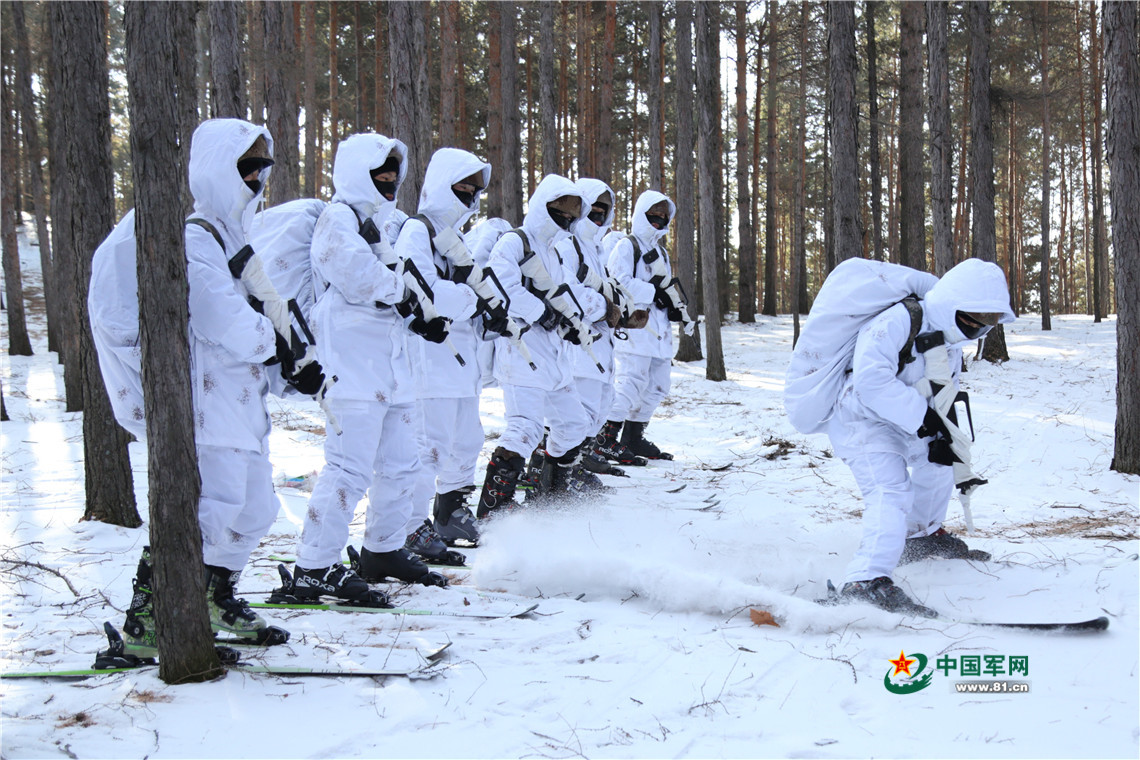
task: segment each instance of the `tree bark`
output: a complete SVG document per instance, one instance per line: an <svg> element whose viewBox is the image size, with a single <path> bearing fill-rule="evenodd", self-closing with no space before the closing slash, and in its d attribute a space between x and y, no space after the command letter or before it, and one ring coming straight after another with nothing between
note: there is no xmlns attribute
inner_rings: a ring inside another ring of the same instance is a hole
<svg viewBox="0 0 1140 760"><path fill-rule="evenodd" d="M1140 67L1137 44L1138 34L1137 9L1133 2L1113 0L1104 4L1105 61L1108 105L1107 150L1111 180L1110 193L1113 241L1116 265L1117 321L1117 409L1112 470L1135 474L1140 473Z"/></svg>
<svg viewBox="0 0 1140 760"><path fill-rule="evenodd" d="M512 0L500 2L501 41L500 39L502 105L501 140L503 147L501 162L503 217L513 225L521 225L523 218L520 111L519 106L518 56L516 41L518 6Z"/></svg>
<svg viewBox="0 0 1140 760"><path fill-rule="evenodd" d="M675 240L675 263L678 276L686 293L690 294L690 305L696 318L697 272L693 241L694 197L694 168L690 157L694 155L693 92L692 34L693 2L689 0L678 0L676 4L676 65L675 112L677 116L677 136L676 155L681 158L677 161L676 186L676 214L673 224ZM698 329L692 337L680 331L675 359L684 362L700 360L702 356L700 334Z"/></svg>
<svg viewBox="0 0 1140 760"><path fill-rule="evenodd" d="M305 154L303 191L306 198L315 198L320 190L318 147L318 142L321 138L319 126L320 120L317 102L316 45L316 5L312 2L303 3L305 35L304 66L304 100Z"/></svg>
<svg viewBox="0 0 1140 760"><path fill-rule="evenodd" d="M953 266L953 243L951 181L952 173L952 139L950 117L949 63L948 42L948 3L943 0L930 0L927 4L928 19L927 30L931 178L931 188L934 274L941 276Z"/></svg>
<svg viewBox="0 0 1140 760"><path fill-rule="evenodd" d="M700 192L699 222L701 231L702 287L705 308L706 378L712 381L724 381L726 377L721 338L721 311L718 279L719 235L716 226L715 206L718 198L715 179L720 170L716 146L716 127L719 113L716 106L716 94L719 88L719 2L698 2L696 10L697 82L699 122L698 129L698 153Z"/></svg>
<svg viewBox="0 0 1140 760"><path fill-rule="evenodd" d="M1051 284L1050 261L1050 234L1051 176L1050 155L1051 129L1049 87L1049 35L1048 0L1042 4L1044 17L1040 32L1041 42L1040 51L1041 73L1042 123L1042 142L1041 155L1042 167L1040 229L1041 233L1039 294L1041 309L1041 326L1043 331L1051 330Z"/></svg>
<svg viewBox="0 0 1140 760"><path fill-rule="evenodd" d="M557 111L558 95L555 82L554 59L555 1L545 0L541 5L540 13L539 76L539 117L541 141L542 171L543 175L560 173L560 162L558 148L559 144L557 122Z"/></svg>
<svg viewBox="0 0 1140 760"><path fill-rule="evenodd" d="M337 0L331 0L328 4L329 23L328 36L329 62L328 96L329 102L331 155L335 155L335 151L341 138L339 99L339 60L338 51L340 27L339 20L339 4ZM393 12L389 5L389 13ZM393 84L393 94L396 88Z"/></svg>
<svg viewBox="0 0 1140 760"><path fill-rule="evenodd" d="M751 165L747 94L747 3L743 0L734 2L736 17L736 55L736 164L738 233L739 239L738 315L741 323L753 323L755 319L757 272L756 249L756 239L753 231L751 193L749 171Z"/></svg>
<svg viewBox="0 0 1140 760"><path fill-rule="evenodd" d="M886 260L882 232L882 197L880 155L877 56L877 40L875 22L879 2L866 2L865 9L868 67L869 130L870 194L872 216L872 231L871 240L874 259L880 261Z"/></svg>
<svg viewBox="0 0 1140 760"><path fill-rule="evenodd" d="M1093 80L1094 105L1092 162L1093 170L1092 194L1093 198L1093 238L1094 322L1099 323L1110 312L1109 299L1107 233L1104 209L1103 148L1103 125L1101 98L1104 83L1101 76L1100 45L1096 19L1096 3L1089 3L1090 33L1092 40L1091 65Z"/></svg>
<svg viewBox="0 0 1140 760"><path fill-rule="evenodd" d="M829 271L842 260L858 256L862 250L857 154L857 113L855 97L855 77L858 67L855 51L854 3L849 0L838 0L829 4L830 109L829 129L832 145L832 163L831 167L834 259L829 262Z"/></svg>
<svg viewBox="0 0 1140 760"><path fill-rule="evenodd" d="M363 80L364 40L363 42L362 2L352 2L353 21L352 25L354 49L353 61L354 77L354 132L361 132L367 131L365 120L366 108L365 104L366 90Z"/></svg>
<svg viewBox="0 0 1140 760"><path fill-rule="evenodd" d="M487 192L487 212L489 217L504 217L502 156L503 148L501 137L503 130L503 114L501 64L501 34L500 3L494 2L483 5L487 15L487 103L487 134L493 138L487 140L487 159L493 168Z"/></svg>
<svg viewBox="0 0 1140 760"><path fill-rule="evenodd" d="M924 5L914 0L907 0L901 4L899 99L900 106L899 141L900 205L900 263L915 269L927 272L926 254L923 167L923 121L922 98L923 92L922 41L924 14Z"/></svg>
<svg viewBox="0 0 1140 760"><path fill-rule="evenodd" d="M300 197L298 144L299 140L298 117L296 55L293 33L293 5L287 2L268 2L264 9L266 51L271 51L266 69L268 127L274 139L274 166L268 190L275 205Z"/></svg>
<svg viewBox="0 0 1140 760"><path fill-rule="evenodd" d="M794 193L792 261L791 274L791 308L793 315L793 349L800 334L800 291L803 287L803 273L806 267L806 229L805 206L807 120L806 111L807 100L806 93L807 44L807 4L806 0L800 3L799 89L798 96L799 106L797 146L798 150L796 179Z"/></svg>
<svg viewBox="0 0 1140 760"><path fill-rule="evenodd" d="M407 0L394 0L388 4L389 36L389 69L392 89L393 135L408 146L408 173L398 192L399 207L410 209L416 208L430 149L430 110L425 120L424 109L429 108L426 77L426 41L423 8L418 3Z"/></svg>
<svg viewBox="0 0 1140 760"><path fill-rule="evenodd" d="M777 130L778 112L776 104L777 70L777 48L778 4L772 2L768 7L768 80L766 90L767 145L766 154L765 223L765 241L763 301L762 314L769 316L777 316L777 234L776 211L779 191L777 179Z"/></svg>
<svg viewBox="0 0 1140 760"><path fill-rule="evenodd" d="M648 48L646 78L646 92L648 104L648 169L647 184L648 188L660 191L664 191L664 147L661 134L664 120L662 69L662 25L661 2L649 2L643 4L648 20Z"/></svg>
<svg viewBox="0 0 1140 760"><path fill-rule="evenodd" d="M442 146L457 146L456 131L457 109L457 88L463 86L457 75L458 51L458 20L459 4L452 2L439 3L440 13L440 107L439 122L440 142Z"/></svg>
<svg viewBox="0 0 1140 760"><path fill-rule="evenodd" d="M374 63L374 91L375 123L377 132L388 134L390 130L386 122L387 108L387 101L390 91L387 85L385 71L385 58L387 54L387 13L383 3L377 2L375 6L374 22L375 26L373 59ZM459 64L459 80L463 82L462 71L462 60Z"/></svg>
<svg viewBox="0 0 1140 760"><path fill-rule="evenodd" d="M597 132L596 177L611 185L614 185L613 164L613 129L612 116L614 97L614 78L616 34L616 0L606 0L604 15L603 54L600 64L600 79L595 119ZM663 100L658 109L663 112ZM663 183L660 189L664 192Z"/></svg>
<svg viewBox="0 0 1140 760"><path fill-rule="evenodd" d="M1 220L3 248L3 263L8 331L8 355L31 356L33 352L27 328L16 224L18 213L16 202L17 193L16 182L19 171L17 165L17 139L14 112L9 101L10 92L8 86L1 86L2 112L3 167Z"/></svg>
<svg viewBox="0 0 1140 760"><path fill-rule="evenodd" d="M154 613L160 656L159 675L167 684L210 680L222 675L208 619L200 532L197 515L200 487L195 447L189 361L187 276L179 187L185 184L171 126L180 118L168 61L175 55L177 16L188 12L182 3L131 3L126 6L127 74L130 106L132 165L137 200L135 226L140 305L140 329L148 451L151 551L154 575Z"/></svg>
<svg viewBox="0 0 1140 760"><path fill-rule="evenodd" d="M245 56L248 60L250 118L253 123L264 124L266 117L265 111L266 103L266 61L264 36L265 22L264 16L266 3L262 0L249 0L246 16L246 26L248 34L248 41L245 51Z"/></svg>
<svg viewBox="0 0 1140 760"><path fill-rule="evenodd" d="M42 173L43 151L31 82L32 65L23 3L10 3L16 40L16 73L24 138L29 166L29 174L36 224L36 231L43 282L48 338L48 352L59 351L58 320L58 305L54 284L50 234L48 228L48 201Z"/></svg>
<svg viewBox="0 0 1140 760"><path fill-rule="evenodd" d="M972 205L970 243L971 256L990 262L996 262L996 247L995 194L993 161L994 143L991 104L990 38L991 34L990 6L988 2L974 0L966 6L970 36L971 128L970 140L973 187L971 193ZM1003 326L999 325L986 336L981 357L991 362L1003 362L1009 360Z"/></svg>
<svg viewBox="0 0 1140 760"><path fill-rule="evenodd" d="M218 0L207 4L210 31L211 99L214 118L246 118L245 67L241 29L242 4L236 0Z"/></svg>
<svg viewBox="0 0 1140 760"><path fill-rule="evenodd" d="M592 80L588 73L592 71L590 43L591 37L589 20L590 14L590 3L575 3L577 27L576 59L578 84L576 93L577 107L577 177L593 177L593 143L589 138L589 102L593 95Z"/></svg>

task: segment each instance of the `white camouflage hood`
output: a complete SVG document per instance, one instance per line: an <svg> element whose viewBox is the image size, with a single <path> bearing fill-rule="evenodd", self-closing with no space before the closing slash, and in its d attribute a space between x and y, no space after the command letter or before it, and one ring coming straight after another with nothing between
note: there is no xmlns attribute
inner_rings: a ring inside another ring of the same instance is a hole
<svg viewBox="0 0 1140 760"><path fill-rule="evenodd" d="M675 203L661 192L649 190L642 193L637 199L631 223L631 232L646 249L650 249L656 246L667 234L672 225L676 210ZM650 208L663 200L668 203L669 210L669 224L662 230L658 230L649 223L645 215Z"/></svg>
<svg viewBox="0 0 1140 760"><path fill-rule="evenodd" d="M373 133L362 133L353 135L340 142L337 148L332 176L335 193L331 201L345 203L351 206L361 219L372 217L379 211L384 210L383 218L395 208L395 201L389 201L382 196L372 180L371 172L383 164L391 154L399 159L399 169L396 185L398 189L407 175L407 149L405 144L396 139ZM376 220L379 225L383 222L382 218Z"/></svg>
<svg viewBox="0 0 1140 760"><path fill-rule="evenodd" d="M1015 322L1015 317L1010 309L1008 289L1004 273L997 264L972 258L960 263L947 272L924 297L924 313L928 322L934 329L942 332L949 344L968 343L972 340L964 336L956 325L955 316L956 311L1000 313L999 323Z"/></svg>
<svg viewBox="0 0 1140 760"><path fill-rule="evenodd" d="M576 226L589 210L590 204L582 198L578 189L574 182L563 176L555 174L550 174L543 178L531 196L522 227L534 246L541 244L553 247L563 240L568 238L575 231ZM555 223L547 209L547 204L563 196L575 196L581 200L582 206L577 222L572 223L569 231L564 230Z"/></svg>
<svg viewBox="0 0 1140 760"><path fill-rule="evenodd" d="M609 209L607 217L603 225L599 226L588 220L584 220L577 225L575 234L581 241L597 246L611 228L615 215L616 197L612 189L603 181L592 178L581 178L576 183L579 193L587 204L586 214L590 212L593 204L601 196L608 193L609 199Z"/></svg>
<svg viewBox="0 0 1140 760"><path fill-rule="evenodd" d="M481 193L477 194L471 206L465 206L453 192L452 185L470 176L481 173L483 188L487 187L491 174L491 165L482 161L470 152L454 148L441 148L434 153L425 172L424 184L420 195L417 213L427 217L437 229L445 227L459 228L478 210Z"/></svg>
<svg viewBox="0 0 1140 760"><path fill-rule="evenodd" d="M269 155L273 157L273 141L268 129L237 119L212 119L204 122L195 129L191 142L188 181L193 198L195 215L230 220L239 224L248 235L257 204L261 199L272 168L264 168L258 175L261 187L257 195L245 184L237 169L237 162L261 135L266 139Z"/></svg>

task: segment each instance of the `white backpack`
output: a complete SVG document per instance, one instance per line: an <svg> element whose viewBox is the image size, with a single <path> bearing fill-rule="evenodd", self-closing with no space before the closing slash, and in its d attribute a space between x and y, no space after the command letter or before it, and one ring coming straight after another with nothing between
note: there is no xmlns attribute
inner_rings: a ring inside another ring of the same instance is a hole
<svg viewBox="0 0 1140 760"><path fill-rule="evenodd" d="M786 411L794 427L804 434L820 432L832 414L847 371L851 366L859 330L874 317L899 302L907 301L912 323L910 338L900 354L900 367L911 360L911 346L921 327L922 313L918 302L939 280L933 275L890 263L855 258L843 261L829 274L817 295L795 348L787 371L784 398Z"/></svg>
<svg viewBox="0 0 1140 760"><path fill-rule="evenodd" d="M269 208L255 215L251 231L251 245L262 261L263 268L280 296L286 301L294 301L307 324L315 300L325 288L324 282L316 282L311 264L310 251L314 228L327 203L318 199L298 199Z"/></svg>

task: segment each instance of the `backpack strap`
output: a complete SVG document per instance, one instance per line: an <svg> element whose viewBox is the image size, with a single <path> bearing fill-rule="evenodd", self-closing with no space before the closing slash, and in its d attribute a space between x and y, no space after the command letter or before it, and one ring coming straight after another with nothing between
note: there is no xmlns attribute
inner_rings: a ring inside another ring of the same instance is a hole
<svg viewBox="0 0 1140 760"><path fill-rule="evenodd" d="M531 247L528 237L522 227L509 230L503 235L514 233L520 238L523 246L524 258L529 258L534 255L533 249ZM532 280L524 275L522 279L522 283L525 288L533 294L535 291Z"/></svg>
<svg viewBox="0 0 1140 760"><path fill-rule="evenodd" d="M899 356L898 372L902 372L905 367L916 359L912 351L922 326L923 311L920 299L917 295L912 294L901 301L910 316L910 329L907 340L900 351Z"/></svg>
<svg viewBox="0 0 1140 760"><path fill-rule="evenodd" d="M202 228L209 232L218 244L221 249L225 252L226 248L222 237L215 227L206 220L199 218L190 218L186 220L186 224L193 224Z"/></svg>
<svg viewBox="0 0 1140 760"><path fill-rule="evenodd" d="M625 235L625 239L630 241L632 245L634 253L634 262L633 271L636 272L636 268L642 257L642 251L636 237L632 234Z"/></svg>
<svg viewBox="0 0 1140 760"><path fill-rule="evenodd" d="M254 249L248 244L240 249L233 257L227 259L227 264L232 276L236 279L240 279L245 267L254 254ZM206 230L211 234L225 255L226 249L223 239L217 229L206 220L199 218L191 218L186 220L186 224L193 224Z"/></svg>

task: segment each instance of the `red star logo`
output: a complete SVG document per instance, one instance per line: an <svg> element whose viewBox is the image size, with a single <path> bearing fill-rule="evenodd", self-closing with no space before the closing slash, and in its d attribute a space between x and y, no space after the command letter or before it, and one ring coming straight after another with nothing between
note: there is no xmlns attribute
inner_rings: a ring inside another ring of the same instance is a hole
<svg viewBox="0 0 1140 760"><path fill-rule="evenodd" d="M911 664L918 661L915 659L908 659L903 651L900 649L900 657L896 660L887 660L895 667L892 677L898 676L900 673L904 673L909 676L912 675L910 670Z"/></svg>

